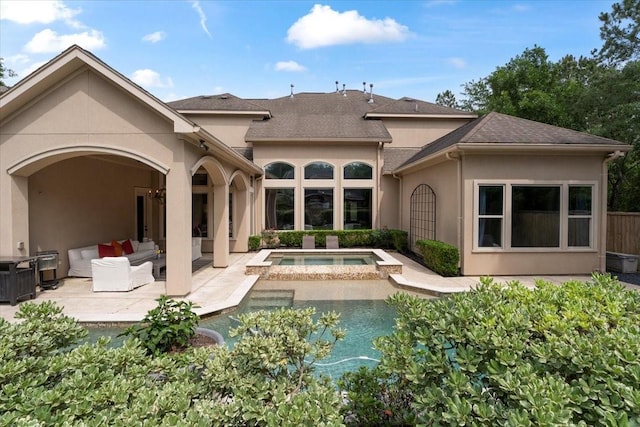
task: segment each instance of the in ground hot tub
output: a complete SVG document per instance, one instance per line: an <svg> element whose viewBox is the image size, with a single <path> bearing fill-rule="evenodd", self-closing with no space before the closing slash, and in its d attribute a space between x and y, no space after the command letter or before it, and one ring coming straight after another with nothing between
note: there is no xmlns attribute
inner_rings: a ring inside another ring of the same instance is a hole
<svg viewBox="0 0 640 427"><path fill-rule="evenodd" d="M390 274L402 274L402 264L387 253L379 249L350 249L328 250L321 249L311 250L285 249L261 250L246 266L245 274L255 274L266 280L364 280L387 279Z"/></svg>

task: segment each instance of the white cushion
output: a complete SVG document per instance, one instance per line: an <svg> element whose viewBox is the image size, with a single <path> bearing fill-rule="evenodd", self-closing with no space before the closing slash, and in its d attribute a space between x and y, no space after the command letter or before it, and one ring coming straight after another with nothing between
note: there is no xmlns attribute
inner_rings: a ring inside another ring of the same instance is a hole
<svg viewBox="0 0 640 427"><path fill-rule="evenodd" d="M98 249L84 249L86 250L81 250L81 253L82 259L92 259L99 258L99 254Z"/></svg>

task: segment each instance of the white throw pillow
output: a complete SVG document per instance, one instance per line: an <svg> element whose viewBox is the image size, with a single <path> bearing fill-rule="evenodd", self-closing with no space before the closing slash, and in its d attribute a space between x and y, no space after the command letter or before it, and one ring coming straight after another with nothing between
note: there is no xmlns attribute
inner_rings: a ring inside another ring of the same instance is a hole
<svg viewBox="0 0 640 427"><path fill-rule="evenodd" d="M139 246L140 242L136 240L131 240L133 251L136 252L139 250Z"/></svg>
<svg viewBox="0 0 640 427"><path fill-rule="evenodd" d="M81 250L81 255L82 259L95 259L99 258L99 256L98 249L84 249L86 250Z"/></svg>

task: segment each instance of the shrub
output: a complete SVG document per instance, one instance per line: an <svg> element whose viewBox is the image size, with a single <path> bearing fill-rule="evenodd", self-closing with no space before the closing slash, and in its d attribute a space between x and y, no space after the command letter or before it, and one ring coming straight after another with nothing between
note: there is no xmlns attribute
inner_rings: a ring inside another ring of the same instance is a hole
<svg viewBox="0 0 640 427"><path fill-rule="evenodd" d="M157 307L148 312L141 323L127 328L121 335L138 338L150 354L157 355L164 353L174 348L183 348L187 346L190 340L195 334L195 330L199 322L199 316L191 310L195 305L190 301L177 301L163 295L157 299L158 303Z"/></svg>
<svg viewBox="0 0 640 427"><path fill-rule="evenodd" d="M640 293L627 290L609 276L594 275L592 282L569 281L560 286L540 281L534 291L514 282L502 287L485 277L475 290L440 299L428 300L397 293L389 300L398 310L395 329L391 335L378 338L374 344L382 353L380 365L356 377L352 374L345 379L350 403L344 408L353 425L366 418L369 425L386 425L391 415L396 425L510 425L517 426L558 425L639 425L640 416Z"/></svg>
<svg viewBox="0 0 640 427"><path fill-rule="evenodd" d="M407 233L401 230L379 230L359 229L357 230L304 230L270 231L277 234L279 246L291 248L298 248L302 246L302 237L305 235L311 235L315 237L315 242L317 247L324 247L326 244L326 235L337 235L340 247L344 248L361 247L371 247L387 249L395 249L399 251L404 251L407 247Z"/></svg>
<svg viewBox="0 0 640 427"><path fill-rule="evenodd" d="M261 242L261 236L253 235L249 237L248 244L250 252L251 251L256 251L260 248Z"/></svg>
<svg viewBox="0 0 640 427"><path fill-rule="evenodd" d="M443 242L435 240L418 240L416 243L422 254L427 267L433 271L445 277L458 276L459 250L453 246Z"/></svg>
<svg viewBox="0 0 640 427"><path fill-rule="evenodd" d="M71 425L228 426L343 425L338 394L328 379L312 376L314 362L324 357L343 334L336 326L337 314L325 314L316 321L311 320L312 311L285 310L272 314L263 313L244 318L237 332L240 336L234 350L223 346L213 347L214 358L208 348L191 348L181 354L149 356L138 339L126 340L121 347L109 348L109 338L100 338L96 344L87 343L77 346L78 340L87 334L74 319L61 315L61 310L51 303L37 305L26 302L21 304L17 316L24 321L12 324L0 318L0 426Z"/></svg>

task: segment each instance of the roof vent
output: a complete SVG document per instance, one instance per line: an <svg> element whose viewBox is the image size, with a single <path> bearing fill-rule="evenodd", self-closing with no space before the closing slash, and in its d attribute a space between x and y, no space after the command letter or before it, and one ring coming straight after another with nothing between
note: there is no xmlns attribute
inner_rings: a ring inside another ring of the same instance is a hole
<svg viewBox="0 0 640 427"><path fill-rule="evenodd" d="M363 82L363 94L366 94L366 82Z"/></svg>
<svg viewBox="0 0 640 427"><path fill-rule="evenodd" d="M343 90L342 92L344 97L348 96L347 95L346 88L346 84L343 84Z"/></svg>
<svg viewBox="0 0 640 427"><path fill-rule="evenodd" d="M292 84L290 85L291 89L290 98L292 99L294 98L294 94L293 91L294 85Z"/></svg>
<svg viewBox="0 0 640 427"><path fill-rule="evenodd" d="M370 86L370 97L368 101L369 105L370 104L374 103L373 94L372 89L373 91L373 84L368 85Z"/></svg>
<svg viewBox="0 0 640 427"><path fill-rule="evenodd" d="M225 95L222 95L218 98L223 99L227 99L229 98L228 95L224 94Z"/></svg>
<svg viewBox="0 0 640 427"><path fill-rule="evenodd" d="M339 88L338 86L339 82L337 81L335 81L336 87L336 93L339 93Z"/></svg>

